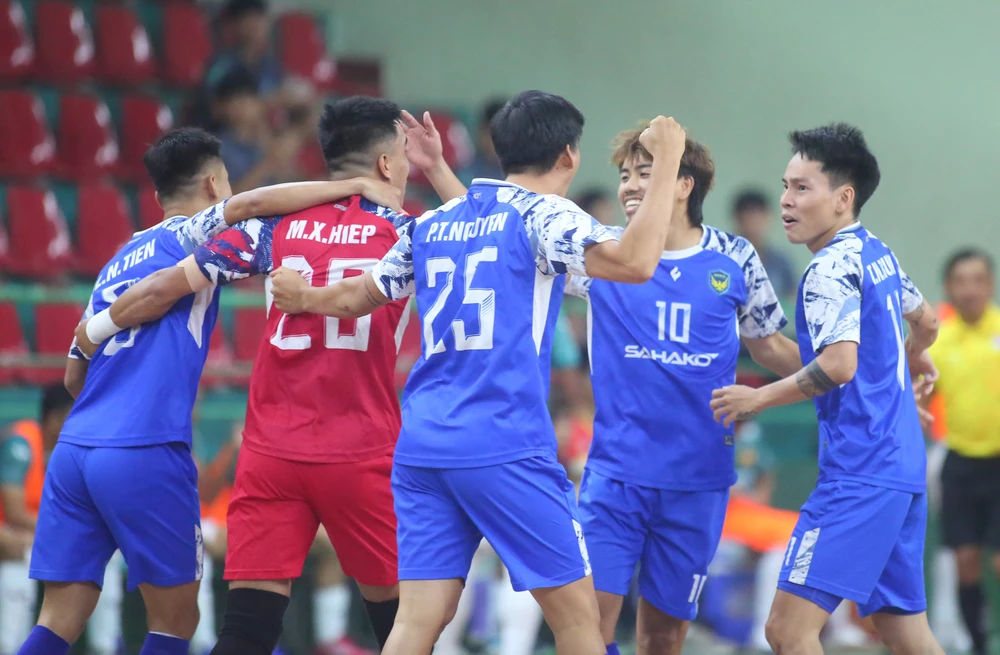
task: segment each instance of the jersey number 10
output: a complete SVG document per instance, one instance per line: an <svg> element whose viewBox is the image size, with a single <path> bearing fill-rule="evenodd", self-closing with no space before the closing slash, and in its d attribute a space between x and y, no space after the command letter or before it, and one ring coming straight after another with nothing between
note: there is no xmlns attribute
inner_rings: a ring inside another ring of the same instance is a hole
<svg viewBox="0 0 1000 655"><path fill-rule="evenodd" d="M328 349L343 349L367 352L371 328L371 315L367 315L354 320L324 317L324 346ZM345 278L362 275L373 267L379 261L375 259L343 259L331 258L328 264L326 283L329 286ZM284 334L287 315L283 315L279 321L275 333L270 339L271 344L282 350L306 350L312 346L312 338L309 334L288 335ZM305 257L300 255L289 255L282 258L281 265L299 272L303 277L311 282L314 270Z"/></svg>
<svg viewBox="0 0 1000 655"><path fill-rule="evenodd" d="M669 304L669 340L678 343L689 343L691 312L691 304L674 302ZM663 341L666 337L666 318L668 305L666 301L656 301L658 312L658 339Z"/></svg>

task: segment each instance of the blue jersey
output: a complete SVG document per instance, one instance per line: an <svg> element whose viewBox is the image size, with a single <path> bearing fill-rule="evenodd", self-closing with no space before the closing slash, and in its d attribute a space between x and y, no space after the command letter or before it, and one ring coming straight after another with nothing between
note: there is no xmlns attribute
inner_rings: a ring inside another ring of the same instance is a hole
<svg viewBox="0 0 1000 655"><path fill-rule="evenodd" d="M852 381L815 399L819 423L819 483L846 480L921 494L926 488L926 452L904 351L903 315L918 309L924 298L901 269L891 250L858 223L838 232L832 241L815 255L800 283L796 317L798 341L804 366L810 363L824 347L847 340L858 343L857 370Z"/></svg>
<svg viewBox="0 0 1000 655"><path fill-rule="evenodd" d="M182 298L159 320L123 331L100 346L90 362L84 387L63 427L60 441L83 446L125 447L181 442L191 446L191 416L218 309L218 292L214 285ZM132 285L156 271L175 265L192 253L194 248L225 230L224 201L192 217L173 217L152 228L138 233L106 264L97 281L85 317L107 308ZM74 345L69 357L78 358L83 356Z"/></svg>
<svg viewBox="0 0 1000 655"><path fill-rule="evenodd" d="M556 456L556 438L546 403L551 338L562 290L556 279L565 273L584 275L584 250L588 246L617 236L563 197L537 194L515 185L491 180L476 180L467 194L421 216L409 225L397 244L372 271L384 295L395 300L415 293L421 323L423 353L411 372L403 392L402 427L395 455L396 462L413 466L452 468L487 466L541 455Z"/></svg>
<svg viewBox="0 0 1000 655"><path fill-rule="evenodd" d="M700 244L683 251L665 251L651 281L636 285L573 277L568 284L568 292L588 299L588 341L595 408L594 437L586 467L612 479L648 487L686 491L726 489L736 482L733 430L715 421L709 404L714 390L734 383L741 338L766 338L781 329L787 322L760 260L749 241L706 226Z"/></svg>

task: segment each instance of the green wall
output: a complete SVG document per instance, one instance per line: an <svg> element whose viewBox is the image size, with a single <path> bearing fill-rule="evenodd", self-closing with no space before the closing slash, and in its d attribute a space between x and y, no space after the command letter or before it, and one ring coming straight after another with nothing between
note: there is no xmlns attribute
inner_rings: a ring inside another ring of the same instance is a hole
<svg viewBox="0 0 1000 655"><path fill-rule="evenodd" d="M718 170L717 189L708 197L708 220L725 228L732 190L748 181L766 186L776 198L787 157L786 131L835 120L853 121L864 129L884 171L882 185L861 216L868 227L891 245L910 274L930 298L938 298L938 271L950 248L978 242L1000 258L998 240L985 238L1000 225L992 195L996 186L996 154L1000 141L998 65L1000 61L1000 3L995 0L823 0L711 0L606 2L595 0L336 0L332 3L315 3L331 13L331 47L335 53L382 56L388 95L406 104L474 106L488 95L538 88L563 94L577 104L588 118L579 183L616 184L616 176L607 163L608 143L617 131L655 113L672 114L713 150ZM804 265L809 253L798 247L799 262Z"/></svg>

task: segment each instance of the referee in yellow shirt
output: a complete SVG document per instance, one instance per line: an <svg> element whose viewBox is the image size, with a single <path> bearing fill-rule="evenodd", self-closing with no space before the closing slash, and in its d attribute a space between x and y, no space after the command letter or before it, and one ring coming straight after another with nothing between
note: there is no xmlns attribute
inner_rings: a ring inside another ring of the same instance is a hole
<svg viewBox="0 0 1000 655"><path fill-rule="evenodd" d="M944 545L954 549L958 566L959 601L963 618L973 643L973 655L984 655L988 653L981 566L983 546L992 550L991 569L1000 577L1000 310L994 302L994 265L988 254L969 248L953 254L945 266L945 292L957 315L942 324L938 339L929 350L940 374L934 391L942 399L947 422L946 442L948 453L942 472L942 526Z"/></svg>

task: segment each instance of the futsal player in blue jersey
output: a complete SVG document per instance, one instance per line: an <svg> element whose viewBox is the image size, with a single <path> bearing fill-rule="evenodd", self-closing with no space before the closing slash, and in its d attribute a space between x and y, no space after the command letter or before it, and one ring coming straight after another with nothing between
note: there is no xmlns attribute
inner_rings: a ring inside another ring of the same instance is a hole
<svg viewBox="0 0 1000 655"><path fill-rule="evenodd" d="M588 342L595 407L594 435L580 492L580 512L590 554L607 652L616 655L615 627L635 569L639 564L639 601L636 642L644 655L679 655L721 536L731 485L735 483L734 431L715 422L709 403L714 389L734 382L741 337L756 361L783 376L802 367L796 344L778 332L787 322L759 257L749 241L703 224L703 202L713 183L715 167L707 147L688 138L676 181L670 228L653 280L637 286L572 275L566 292L588 299ZM612 161L620 173L618 198L630 222L645 201L652 159L638 138L648 123L617 135Z"/></svg>
<svg viewBox="0 0 1000 655"><path fill-rule="evenodd" d="M292 212L360 192L359 181L303 183L255 190L232 197L218 139L201 130L182 129L164 135L143 158L166 218L157 226L136 234L102 269L86 313L86 335L100 346L89 363L75 344L67 362L66 386L78 397L49 460L30 563L30 577L45 582L44 599L38 623L19 652L26 655L63 655L80 635L100 596L106 565L116 550L121 550L128 567L128 588L139 588L145 601L149 632L141 654L185 655L198 621L197 598L202 558L197 473L191 454L191 414L217 311L218 291L212 287L181 301L159 322L130 329L106 341L100 332L113 328L106 308L131 285L162 267L174 265L231 224L263 214Z"/></svg>
<svg viewBox="0 0 1000 655"><path fill-rule="evenodd" d="M819 476L816 488L803 507L788 548L766 632L775 653L821 653L819 631L843 598L857 602L860 615L869 616L893 655L937 655L943 653L927 624L923 566L927 514L925 447L912 385L922 394L938 375L926 351L937 336L937 316L902 270L892 251L856 220L860 211L876 189L881 174L860 130L842 123L790 134L793 155L783 177L782 218L789 241L806 245L814 255L800 283L796 314L798 341L804 367L792 376L758 389L732 385L713 392L712 408L725 427L772 407L814 398L819 422ZM904 319L911 329L904 339Z"/></svg>
<svg viewBox="0 0 1000 655"><path fill-rule="evenodd" d="M670 227L669 214L685 134L672 119L658 117L641 137L653 160L645 204L621 235L603 226L564 197L579 165L578 145L584 119L566 99L532 90L512 98L492 120L491 137L508 180L475 180L468 193L416 219L372 272L323 288L310 288L297 273L284 268L274 273L272 290L277 308L354 318L396 299L415 294L421 321L424 352L409 376L403 398L403 425L395 453L393 491L398 523L400 608L384 653L391 655L428 655L441 629L452 618L474 553L484 536L508 567L514 589L533 591L554 634L559 655L602 655L605 651L573 486L556 460L556 437L546 405L546 366L539 354L549 351L553 325L551 308L562 299L556 280L565 273L630 282L647 281L655 270Z"/></svg>

